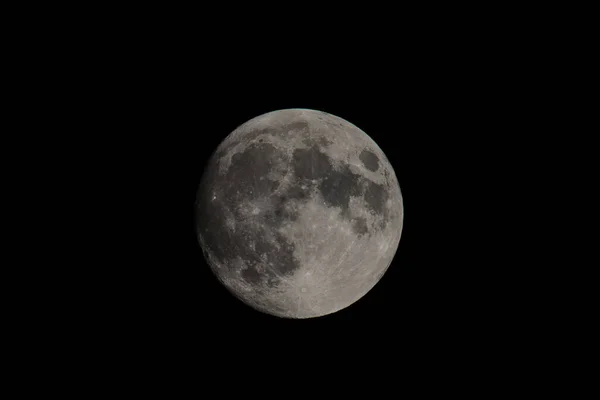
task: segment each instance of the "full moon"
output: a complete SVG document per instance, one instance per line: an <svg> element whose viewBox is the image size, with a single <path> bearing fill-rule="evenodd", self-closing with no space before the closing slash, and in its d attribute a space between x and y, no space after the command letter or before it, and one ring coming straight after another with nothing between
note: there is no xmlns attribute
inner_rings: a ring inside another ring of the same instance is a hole
<svg viewBox="0 0 600 400"><path fill-rule="evenodd" d="M374 287L388 268L398 248L403 224L403 202L399 184L391 164L379 146L363 131L348 121L328 113L306 109L287 109L266 113L244 123L227 136L212 155L205 168L195 202L197 236L207 263L221 283L236 297L258 311L284 318L312 318L334 313L353 304Z"/></svg>

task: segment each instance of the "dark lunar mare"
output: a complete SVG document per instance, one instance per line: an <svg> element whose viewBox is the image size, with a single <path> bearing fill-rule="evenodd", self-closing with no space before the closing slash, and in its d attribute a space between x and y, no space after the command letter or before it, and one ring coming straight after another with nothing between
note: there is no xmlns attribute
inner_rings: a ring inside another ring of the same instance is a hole
<svg viewBox="0 0 600 400"><path fill-rule="evenodd" d="M373 211L377 214L386 216L386 203L388 199L389 195L387 190L383 185L375 183L371 181L367 181L365 188L364 197L367 207Z"/></svg>
<svg viewBox="0 0 600 400"><path fill-rule="evenodd" d="M317 186L323 198L328 206L341 208L343 216L349 217L349 202L350 196L357 196L361 195L361 182L363 179L360 175L353 173L346 164L339 171L333 168L331 160L328 155L321 151L320 146L314 145L307 149L296 149L293 154L293 166L298 185L302 184L311 187Z"/></svg>
<svg viewBox="0 0 600 400"><path fill-rule="evenodd" d="M353 229L359 236L362 235L367 234L369 231L367 224L366 219L362 217L358 217L354 219L353 228Z"/></svg>
<svg viewBox="0 0 600 400"><path fill-rule="evenodd" d="M274 197L274 191L279 186L279 182L268 179L267 174L278 166L290 164L285 160L285 154L268 143L261 143L249 147L243 152L232 156L230 166L225 174L219 174L219 155L215 153L205 170L197 196L196 220L198 233L201 237L205 246L218 262L231 268L229 273L234 274L235 258L240 257L248 267L240 272L242 277L246 282L257 286L262 283L272 287L277 285L277 275L289 275L300 267L298 260L293 256L294 245L274 229L295 216L282 213L283 206L273 209L281 212L279 216L251 217L239 213L237 205L263 197ZM268 265L273 264L273 271L260 272L257 268L258 264ZM236 224L234 229L227 225L227 214L232 216ZM275 243L267 240L268 234L275 238Z"/></svg>
<svg viewBox="0 0 600 400"><path fill-rule="evenodd" d="M293 154L293 166L297 183L296 187L303 185L311 188L316 186L321 194L327 206L340 208L342 217L351 220L349 206L350 196L357 197L363 196L368 208L374 213L383 217L382 228L387 225L388 212L386 205L389 195L386 187L366 179L362 175L352 172L348 165L343 165L334 170L332 161L319 145L315 144L307 149L296 149ZM363 157L367 167L378 169L379 165L378 158L372 153L367 151ZM360 235L367 233L368 229L365 220L351 221L355 232Z"/></svg>
<svg viewBox="0 0 600 400"><path fill-rule="evenodd" d="M329 157L325 154L319 151L319 147L314 144L311 148L305 149L296 149L293 154L293 166L296 178L300 180L313 180L325 177L330 170L331 172L332 166Z"/></svg>
<svg viewBox="0 0 600 400"><path fill-rule="evenodd" d="M297 220L299 211L286 208L286 205L291 201L296 201L300 204L307 202L310 198L310 192L309 188L303 188L294 182L284 193L278 194L273 194L271 197L271 206L264 214L264 222L269 226L273 228L277 228L281 226L282 222L292 222Z"/></svg>
<svg viewBox="0 0 600 400"><path fill-rule="evenodd" d="M340 171L334 170L327 174L319 185L319 189L323 198L328 206L335 207L340 207L342 212L342 216L346 217L350 217L349 208L349 202L351 196L359 197L362 193L361 189L364 178L357 174L353 173L347 165L344 165Z"/></svg>
<svg viewBox="0 0 600 400"><path fill-rule="evenodd" d="M224 181L230 185L227 194L240 203L245 199L250 199L271 194L279 185L279 181L274 181L266 178L267 174L274 169L275 165L280 165L285 162L285 155L270 144L266 143L263 143L249 146L244 152L234 154L231 160L231 164L228 170Z"/></svg>

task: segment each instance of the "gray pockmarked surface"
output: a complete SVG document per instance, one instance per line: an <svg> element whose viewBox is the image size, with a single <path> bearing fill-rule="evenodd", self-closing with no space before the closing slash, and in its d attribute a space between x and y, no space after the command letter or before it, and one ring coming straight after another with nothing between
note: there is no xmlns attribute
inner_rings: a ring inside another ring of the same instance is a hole
<svg viewBox="0 0 600 400"><path fill-rule="evenodd" d="M289 109L275 111L259 116L241 125L220 144L207 165L197 196L196 211L198 239L211 269L228 290L245 303L259 311L281 317L294 318L318 317L336 312L359 300L379 281L389 266L399 244L403 221L403 202L397 178L386 156L373 140L356 126L334 115L307 109Z"/></svg>

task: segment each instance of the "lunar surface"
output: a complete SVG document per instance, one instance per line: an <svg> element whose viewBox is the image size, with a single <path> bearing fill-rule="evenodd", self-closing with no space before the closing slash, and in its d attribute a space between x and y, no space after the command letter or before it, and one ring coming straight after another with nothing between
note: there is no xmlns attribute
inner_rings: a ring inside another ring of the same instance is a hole
<svg viewBox="0 0 600 400"><path fill-rule="evenodd" d="M196 207L196 222L198 239L208 264L223 285L240 300L259 311L284 318L310 318L334 313L351 305L373 288L387 270L398 247L403 224L403 202L397 178L386 156L370 137L348 121L327 113L305 109L289 109L275 111L259 116L241 125L220 144L206 166L197 196Z"/></svg>

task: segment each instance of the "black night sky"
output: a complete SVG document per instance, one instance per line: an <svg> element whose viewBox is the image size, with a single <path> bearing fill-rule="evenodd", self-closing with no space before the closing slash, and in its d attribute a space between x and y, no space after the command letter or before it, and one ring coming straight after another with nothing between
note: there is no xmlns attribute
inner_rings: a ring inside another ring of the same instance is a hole
<svg viewBox="0 0 600 400"><path fill-rule="evenodd" d="M544 360L555 356L555 344L541 340L564 327L555 318L556 309L567 312L565 284L545 284L550 263L539 259L556 253L542 233L563 239L575 230L557 231L555 220L575 219L568 208L550 201L575 174L565 170L575 152L549 149L548 142L561 143L577 129L573 125L555 134L541 122L552 124L560 115L544 104L557 98L557 78L577 76L557 66L571 60L556 51L559 46L575 47L561 19L544 15L545 6L526 16L521 5L510 12L524 21L501 16L500 6L486 12L473 6L423 4L423 13L410 13L408 2L387 9L378 3L367 16L368 5L357 3L357 16L344 15L353 5L348 1L327 16L323 7L294 2L290 11L267 4L257 19L240 4L226 3L224 12L213 11L214 2L193 4L193 12L163 3L128 6L57 9L63 21L33 6L7 35L20 54L7 56L7 63L23 69L24 77L8 74L6 81L45 112L22 105L17 97L7 99L24 110L26 117L4 136L17 136L50 158L33 166L26 157L11 159L5 174L35 188L29 253L42 256L41 262L7 258L6 270L19 269L50 293L30 301L28 292L6 296L9 312L24 298L42 318L19 311L21 320L34 320L24 347L7 341L25 367L59 373L64 387L81 381L58 364L62 363L99 381L85 388L96 391L111 382L132 382L132 390L153 389L169 373L176 381L168 386L169 398L182 381L194 382L193 392L229 396L232 389L244 390L244 395L295 394L309 388L313 396L323 381L352 390L361 382L373 389L388 380L397 395L405 382L404 370L413 370L428 382L418 390L439 387L447 394L451 389L432 378L431 369L457 373L466 388L479 379L474 374L498 376L490 390L527 380L536 368L522 362L523 355ZM357 302L336 313L317 318L297 320L279 318L256 311L232 296L210 271L197 240L195 222L196 195L206 163L221 141L241 124L266 112L290 108L314 109L338 116L357 126L376 142L391 162L401 188L404 208L402 235L394 259L380 282ZM547 39L549 29L534 26L540 20L560 28L560 33ZM61 242L48 253L37 244L56 237ZM33 33L35 10L49 27ZM577 262L558 263L557 281ZM78 221L75 227L63 222L63 208ZM54 354L24 354L40 345ZM39 188L37 174L49 176L50 185ZM532 329L546 314L550 328ZM5 145L7 155L30 148ZM257 374L251 385L243 385L240 378ZM466 359L474 373L455 367ZM6 190L6 196L21 199L22 192ZM21 170L34 170L33 178L21 178ZM25 374L32 387L47 387ZM42 128L29 129L28 120L42 123ZM67 177L68 191L54 183ZM46 147L44 140L57 146L65 155ZM483 366L492 364L503 371L491 373ZM59 236L58 229L68 230L73 239ZM336 376L340 364L352 372ZM589 88L575 80L564 86ZM24 371L15 363L10 369L22 376ZM363 362L361 355L372 355L377 361ZM528 351L537 344L541 358ZM30 43L20 43L20 37L31 35ZM223 378L217 385L207 373ZM62 208L46 203L48 196ZM57 172L45 167L60 164ZM523 372L509 376L520 365ZM530 35L518 31L519 23Z"/></svg>
<svg viewBox="0 0 600 400"><path fill-rule="evenodd" d="M506 226L507 182L499 178L503 164L502 151L513 138L507 132L500 97L489 94L502 92L502 82L487 79L484 68L477 74L456 66L441 67L437 58L414 57L398 62L368 58L369 62L341 71L334 66L307 64L305 68L245 68L233 57L222 63L215 63L171 50L176 63L161 62L148 71L132 70L114 109L127 117L127 124L119 127L128 139L123 144L123 157L131 163L119 186L124 193L135 193L123 198L129 227L124 245L129 255L112 268L121 276L116 285L123 298L117 318L138 332L151 332L183 347L204 336L217 341L237 341L241 331L257 340L269 332L281 340L306 332L345 332L345 336L380 335L418 341L436 340L442 331L446 340L466 340L472 332L499 329L494 319L507 317L498 310L511 299L501 294L501 283L512 278L514 269L500 248L511 245ZM324 111L352 122L374 139L393 165L402 190L405 211L402 237L394 260L381 281L358 302L334 314L309 320L286 320L263 314L240 302L219 283L206 264L196 238L194 222L194 201L205 163L221 141L240 124L263 113L284 108L306 108Z"/></svg>

